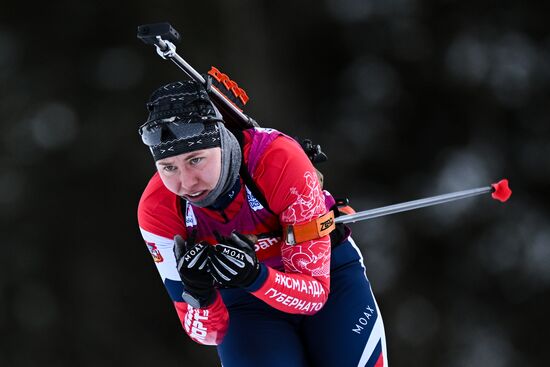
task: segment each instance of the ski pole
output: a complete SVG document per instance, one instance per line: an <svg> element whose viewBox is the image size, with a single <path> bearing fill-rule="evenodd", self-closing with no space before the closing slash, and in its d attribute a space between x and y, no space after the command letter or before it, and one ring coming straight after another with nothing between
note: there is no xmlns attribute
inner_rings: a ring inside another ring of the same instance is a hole
<svg viewBox="0 0 550 367"><path fill-rule="evenodd" d="M240 129L244 128L259 127L258 123L253 119L245 114L224 96L220 91L215 88L210 88L207 80L180 56L176 52L176 47L174 43L181 40L180 34L168 23L155 23L138 26L137 37L147 44L154 45L159 55L164 59L169 59L188 75L191 79L204 85L208 92L217 106L222 112L226 112Z"/></svg>
<svg viewBox="0 0 550 367"><path fill-rule="evenodd" d="M469 197L480 195L491 192L494 199L503 202L507 201L512 192L509 187L507 179L503 179L489 186L455 192L426 198L406 202L382 207L363 211L352 214L345 215L335 218L335 223L353 223L359 221L411 210L424 207L432 206Z"/></svg>

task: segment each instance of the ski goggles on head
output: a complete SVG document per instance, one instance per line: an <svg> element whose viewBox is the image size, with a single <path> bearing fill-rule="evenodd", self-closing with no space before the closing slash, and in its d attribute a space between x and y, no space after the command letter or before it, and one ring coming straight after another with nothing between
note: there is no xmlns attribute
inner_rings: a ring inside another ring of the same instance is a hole
<svg viewBox="0 0 550 367"><path fill-rule="evenodd" d="M219 120L210 119L204 123L199 119L195 122L182 121L176 117L173 118L154 121L149 121L140 126L138 131L142 139L143 143L150 147L153 147L165 142L203 136L220 135L216 123Z"/></svg>

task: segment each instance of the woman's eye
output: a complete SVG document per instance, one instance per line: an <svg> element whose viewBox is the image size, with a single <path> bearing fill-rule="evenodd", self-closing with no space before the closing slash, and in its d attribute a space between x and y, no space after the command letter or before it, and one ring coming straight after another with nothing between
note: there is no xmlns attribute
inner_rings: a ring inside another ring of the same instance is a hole
<svg viewBox="0 0 550 367"><path fill-rule="evenodd" d="M194 157L196 158L191 158L189 161L189 162L191 165L195 165L199 164L202 160L204 158L200 157Z"/></svg>
<svg viewBox="0 0 550 367"><path fill-rule="evenodd" d="M174 166L165 166L164 169L166 172L171 172L176 170L176 167Z"/></svg>

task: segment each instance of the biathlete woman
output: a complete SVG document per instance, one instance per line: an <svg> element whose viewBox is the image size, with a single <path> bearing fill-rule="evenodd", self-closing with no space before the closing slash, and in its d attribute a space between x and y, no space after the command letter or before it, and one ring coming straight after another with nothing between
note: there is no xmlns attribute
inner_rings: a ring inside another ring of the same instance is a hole
<svg viewBox="0 0 550 367"><path fill-rule="evenodd" d="M258 128L230 132L202 85L193 81L178 81L163 86L153 93L148 103L149 117L139 130L143 141L151 151L157 170L146 187L139 203L138 218L141 233L150 251L184 329L191 339L201 344L216 345L221 362L225 367L302 366L388 366L383 322L365 271L361 254L344 225L333 226L333 216L337 209L333 197L322 189L315 169L299 143L277 130Z"/></svg>

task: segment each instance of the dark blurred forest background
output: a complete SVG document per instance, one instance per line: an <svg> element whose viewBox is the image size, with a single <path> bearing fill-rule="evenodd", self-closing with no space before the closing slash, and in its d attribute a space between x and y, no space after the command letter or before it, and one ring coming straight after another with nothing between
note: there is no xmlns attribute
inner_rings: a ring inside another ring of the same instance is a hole
<svg viewBox="0 0 550 367"><path fill-rule="evenodd" d="M325 187L337 197L349 197L354 208L363 210L433 195L485 186L507 177L514 194L505 205L486 195L350 225L363 253L369 275L385 321L390 366L548 366L550 362L550 226L550 30L548 1L368 0L339 0L276 2L244 0L240 1L87 1L3 2L0 13L0 247L0 366L218 366L215 349L193 343L184 332L138 230L136 212L139 197L154 170L153 161L136 130L147 117L145 103L152 91L162 84L186 77L178 68L135 37L138 24L170 21L183 36L177 52L201 73L215 65L239 83L251 98L246 112L260 123L321 144L330 160L318 167L325 175Z"/></svg>

